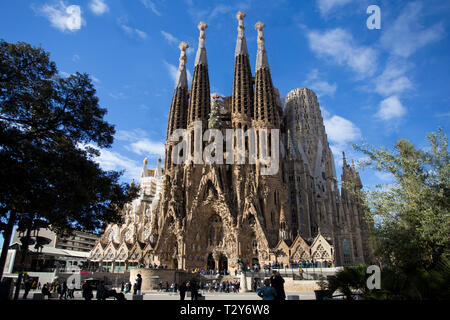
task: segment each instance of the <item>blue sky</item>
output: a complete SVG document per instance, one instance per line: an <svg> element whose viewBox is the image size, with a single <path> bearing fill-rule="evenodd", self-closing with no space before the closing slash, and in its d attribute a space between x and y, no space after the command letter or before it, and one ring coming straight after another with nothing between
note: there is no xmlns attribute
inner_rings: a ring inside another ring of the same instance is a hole
<svg viewBox="0 0 450 320"><path fill-rule="evenodd" d="M441 126L447 133L450 116L450 54L449 31L450 1L419 1L333 0L284 1L152 0L65 0L16 0L0 2L0 37L9 42L23 41L40 46L49 51L62 76L78 71L89 73L94 81L102 107L108 108L107 120L116 126L117 134L113 148L102 151L100 162L105 169L126 170L123 180L138 179L143 158L148 157L150 166L156 166L156 159L163 154L168 116L179 54L178 43L183 40L189 44L187 67L191 75L198 42L197 23L207 21L206 40L210 77L211 91L230 96L232 88L235 43L237 34L236 11L241 10L246 13L245 30L253 71L256 58L256 21L266 23L264 34L274 84L283 96L294 88L309 87L318 93L329 141L336 158L338 177L341 173L341 151L346 150L347 158L358 160L363 156L354 152L348 144L363 139L373 145L391 147L399 138L406 138L419 146L426 146L425 135ZM381 8L381 30L371 30L366 27L367 7L373 3ZM364 185L389 182L389 177L368 171L361 174Z"/></svg>

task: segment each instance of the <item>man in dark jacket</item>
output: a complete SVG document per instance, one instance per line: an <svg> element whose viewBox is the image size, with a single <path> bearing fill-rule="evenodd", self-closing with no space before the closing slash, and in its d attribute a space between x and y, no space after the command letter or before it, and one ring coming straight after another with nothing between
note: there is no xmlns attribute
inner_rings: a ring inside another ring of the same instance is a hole
<svg viewBox="0 0 450 320"><path fill-rule="evenodd" d="M191 299L192 300L198 300L199 294L198 290L199 288L198 283L197 285L196 281L191 281L190 283Z"/></svg>
<svg viewBox="0 0 450 320"><path fill-rule="evenodd" d="M137 274L137 276L134 288L134 294L137 295L135 294L141 295L142 278L140 274Z"/></svg>
<svg viewBox="0 0 450 320"><path fill-rule="evenodd" d="M278 271L273 271L273 274L270 279L271 286L277 291L276 300L285 300L286 297L284 289L284 284L285 280L283 279Z"/></svg>
<svg viewBox="0 0 450 320"><path fill-rule="evenodd" d="M93 298L92 289L91 285L87 282L85 281L82 287L82 295L85 300L91 300Z"/></svg>
<svg viewBox="0 0 450 320"><path fill-rule="evenodd" d="M185 294L187 290L187 287L185 282L184 281L180 284L179 288L180 298L180 300L184 300L185 298Z"/></svg>

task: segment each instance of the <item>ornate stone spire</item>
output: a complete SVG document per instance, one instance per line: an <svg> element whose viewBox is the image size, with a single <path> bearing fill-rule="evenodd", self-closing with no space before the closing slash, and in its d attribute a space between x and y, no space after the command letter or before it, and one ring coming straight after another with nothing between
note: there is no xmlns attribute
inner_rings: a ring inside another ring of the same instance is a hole
<svg viewBox="0 0 450 320"><path fill-rule="evenodd" d="M238 21L238 35L237 39L235 52L235 56L240 55L247 55L248 57L248 52L245 35L244 32L245 29L243 21L246 15L243 11L239 11L236 16L236 17Z"/></svg>
<svg viewBox="0 0 450 320"><path fill-rule="evenodd" d="M258 46L255 76L255 86L254 109L255 120L261 123L271 124L275 127L279 127L279 121L278 112L276 109L276 105L271 75L264 43L264 37L262 31L265 26L262 22L257 22L254 29L258 30Z"/></svg>
<svg viewBox="0 0 450 320"><path fill-rule="evenodd" d="M187 84L186 65L187 58L186 55L186 49L190 47L189 46L186 42L182 42L179 44L180 52L179 65L175 87L177 88L179 87L183 87L187 88Z"/></svg>
<svg viewBox="0 0 450 320"><path fill-rule="evenodd" d="M255 24L255 28L258 32L257 45L258 43L257 55L256 66L256 70L257 70L264 67L269 68L268 60L267 55L265 48L265 41L263 33L263 30L265 26L265 24L261 22L258 22Z"/></svg>
<svg viewBox="0 0 450 320"><path fill-rule="evenodd" d="M239 11L236 16L238 23L238 33L236 45L233 87L232 100L232 117L233 127L237 127L239 122L242 127L246 126L245 122L248 121L250 122L253 117L253 82L247 47L244 31L245 29L243 21L244 17L246 16L244 12ZM250 123L247 125L250 127Z"/></svg>
<svg viewBox="0 0 450 320"><path fill-rule="evenodd" d="M207 58L205 45L204 43L206 38L205 31L205 29L209 26L204 22L200 22L198 26L199 31L200 29L199 44L195 61L195 67L199 64L203 64L207 65Z"/></svg>
<svg viewBox="0 0 450 320"><path fill-rule="evenodd" d="M207 28L207 24L203 22L199 22L198 29L200 30L199 45L197 52L193 76L190 94L188 117L188 126L195 121L202 121L202 127L203 129L207 128L207 123L210 110L210 89L208 69L206 50L204 40L205 42L205 29Z"/></svg>
<svg viewBox="0 0 450 320"><path fill-rule="evenodd" d="M187 59L186 54L186 49L190 46L185 42L181 42L179 46L180 50L179 67L174 91L170 108L168 125L167 130L167 137L165 155L165 170L168 170L170 166L171 148L171 143L168 142L169 138L176 129L181 129L186 128L187 124L188 104L188 88L186 70L186 63Z"/></svg>

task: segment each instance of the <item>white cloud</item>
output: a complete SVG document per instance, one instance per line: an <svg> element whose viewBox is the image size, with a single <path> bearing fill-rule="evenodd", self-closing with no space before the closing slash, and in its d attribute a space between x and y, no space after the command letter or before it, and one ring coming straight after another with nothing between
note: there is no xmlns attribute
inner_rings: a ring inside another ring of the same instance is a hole
<svg viewBox="0 0 450 320"><path fill-rule="evenodd" d="M166 67L169 72L170 77L172 78L174 83L175 83L177 79L178 67L172 64L171 64L164 60L165 61L163 61ZM192 76L189 70L186 70L187 74L187 76L189 83L192 79Z"/></svg>
<svg viewBox="0 0 450 320"><path fill-rule="evenodd" d="M386 96L394 94L398 94L413 87L412 83L409 79L405 74L407 70L406 64L396 60L390 59L385 68L382 74L375 79L375 91L380 94Z"/></svg>
<svg viewBox="0 0 450 320"><path fill-rule="evenodd" d="M146 39L147 38L147 34L143 31L138 29L136 29L134 30L137 35L142 39Z"/></svg>
<svg viewBox="0 0 450 320"><path fill-rule="evenodd" d="M230 6L222 5L222 4L215 7L214 8L211 12L209 16L209 21L213 20L213 19L219 15L222 15L227 13L231 11L233 8Z"/></svg>
<svg viewBox="0 0 450 320"><path fill-rule="evenodd" d="M62 31L68 30L73 32L74 31L79 30L84 22L81 16L81 9L79 5L74 5L66 6L62 0L58 4L52 5L44 5L41 10L41 11L51 23L52 26Z"/></svg>
<svg viewBox="0 0 450 320"><path fill-rule="evenodd" d="M322 33L318 31L310 31L307 35L311 50L321 57L325 57L330 58L337 63L343 65L347 65L361 76L370 76L375 73L377 65L377 55L375 50L369 47L356 45L352 35L346 31L340 28L336 28Z"/></svg>
<svg viewBox="0 0 450 320"><path fill-rule="evenodd" d="M154 2L149 0L141 0L141 2L147 9L151 9L153 13L159 16L163 15L157 10L157 9Z"/></svg>
<svg viewBox="0 0 450 320"><path fill-rule="evenodd" d="M421 48L429 44L440 40L445 34L445 30L442 23L437 23L427 28L423 27L420 22L423 10L423 4L419 2L413 2L408 4L394 22L390 25L385 23L385 31L383 31L381 38L381 43L390 53L403 57L408 57Z"/></svg>
<svg viewBox="0 0 450 320"><path fill-rule="evenodd" d="M143 31L136 28L134 28L128 25L127 24L124 18L119 18L118 17L117 22L120 27L130 38L134 38L145 39L147 38L147 34Z"/></svg>
<svg viewBox="0 0 450 320"><path fill-rule="evenodd" d="M382 101L380 104L378 113L375 115L379 118L383 120L390 120L394 118L398 118L403 116L406 112L406 108L402 105L398 97L396 96L390 96Z"/></svg>
<svg viewBox="0 0 450 320"><path fill-rule="evenodd" d="M78 54L74 54L72 58L72 61L76 62L80 60L80 56Z"/></svg>
<svg viewBox="0 0 450 320"><path fill-rule="evenodd" d="M348 120L339 116L335 115L330 118L324 120L324 124L326 129L327 135L329 140L334 143L338 145L344 145L349 142L361 138L361 132L359 128L355 124Z"/></svg>
<svg viewBox="0 0 450 320"><path fill-rule="evenodd" d="M339 7L341 7L353 1L354 0L317 0L317 4L322 15L324 15L334 8Z"/></svg>
<svg viewBox="0 0 450 320"><path fill-rule="evenodd" d="M141 129L136 129L131 131L123 130L117 131L116 138L121 141L125 141L130 143L124 147L128 150L140 155L151 157L163 157L165 150L165 146L163 142L159 141L154 141L148 138L147 132Z"/></svg>
<svg viewBox="0 0 450 320"><path fill-rule="evenodd" d="M123 177L129 180L133 179L137 180L140 176L142 168L136 161L124 156L117 152L111 151L105 149L99 148L91 144L87 144L86 146L91 147L99 151L100 155L92 159L96 162L99 163L100 167L104 170L124 171ZM83 148L82 144L79 146Z"/></svg>
<svg viewBox="0 0 450 320"><path fill-rule="evenodd" d="M105 0L92 0L89 5L91 11L97 15L101 15L109 10L109 8L105 2L103 1Z"/></svg>
<svg viewBox="0 0 450 320"><path fill-rule="evenodd" d="M304 83L306 86L313 90L317 93L318 97L324 96L326 95L333 96L337 89L337 84L335 83L331 84L324 80L320 79L319 78L318 69L314 69L308 74L307 78Z"/></svg>
<svg viewBox="0 0 450 320"><path fill-rule="evenodd" d="M181 42L176 37L169 33L164 31L165 30L161 30L161 33L166 40L167 40L169 44L173 45L177 45Z"/></svg>
<svg viewBox="0 0 450 320"><path fill-rule="evenodd" d="M131 143L131 145L126 147L126 148L135 153L139 155L160 156L164 156L165 148L164 144L165 143L152 141L147 138L143 138L135 142Z"/></svg>

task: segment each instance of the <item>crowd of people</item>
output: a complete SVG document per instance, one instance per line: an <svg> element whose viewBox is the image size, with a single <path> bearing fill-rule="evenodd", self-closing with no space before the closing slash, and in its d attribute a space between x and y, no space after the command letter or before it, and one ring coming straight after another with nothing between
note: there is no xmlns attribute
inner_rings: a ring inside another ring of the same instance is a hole
<svg viewBox="0 0 450 320"><path fill-rule="evenodd" d="M289 263L285 264L278 262L271 262L273 263L263 265L263 270L268 271L275 269L293 269L300 268L298 269L309 268L328 268L333 267L332 261L317 261L313 259L308 260L300 260L296 262L291 260ZM259 264L253 264L251 271L258 272L262 269Z"/></svg>

